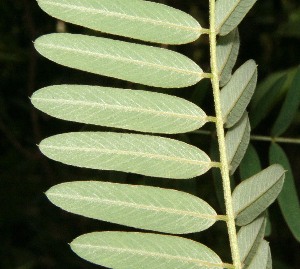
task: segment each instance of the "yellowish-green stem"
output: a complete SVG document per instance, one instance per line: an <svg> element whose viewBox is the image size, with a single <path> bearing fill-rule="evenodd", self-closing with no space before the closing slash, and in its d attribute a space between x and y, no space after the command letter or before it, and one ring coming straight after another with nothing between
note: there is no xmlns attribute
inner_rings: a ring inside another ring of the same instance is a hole
<svg viewBox="0 0 300 269"><path fill-rule="evenodd" d="M227 222L227 226L232 257L234 269L241 269L241 264L238 246L236 229L235 222L235 217L234 217L232 200L230 182L229 172L229 168L227 160L225 140L224 124L222 116L220 98L219 74L218 72L216 52L216 45L215 16L215 0L209 0L209 4L210 28L210 51L211 67L212 79L211 77L214 99L215 109L217 121L216 122L216 127L219 147L221 168L220 166L223 183L223 188L225 201L226 213L228 218Z"/></svg>

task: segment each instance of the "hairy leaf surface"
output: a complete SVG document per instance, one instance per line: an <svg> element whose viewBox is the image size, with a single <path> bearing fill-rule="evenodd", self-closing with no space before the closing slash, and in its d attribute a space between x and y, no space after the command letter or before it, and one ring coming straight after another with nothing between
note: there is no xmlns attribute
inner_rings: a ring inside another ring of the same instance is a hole
<svg viewBox="0 0 300 269"><path fill-rule="evenodd" d="M162 137L134 134L129 134L106 132L78 132L55 135L44 140L40 144L40 150L48 157L52 159L63 163L81 167L106 170L112 170L136 173L144 175L156 177L185 179L200 175L208 171L211 167L212 163L206 153L195 147L180 141Z"/></svg>
<svg viewBox="0 0 300 269"><path fill-rule="evenodd" d="M263 240L259 246L258 250L257 250L256 254L252 260L250 264L247 268L248 269L267 269L271 268L270 265L270 250L269 243L265 240Z"/></svg>
<svg viewBox="0 0 300 269"><path fill-rule="evenodd" d="M100 232L82 235L78 237L71 243L71 247L74 252L82 258L96 264L111 268L126 269L124 268L141 269L139 268L148 269L158 268L171 269L214 269L223 268L223 264L217 254L207 247L194 241L174 236L142 233L116 232Z"/></svg>
<svg viewBox="0 0 300 269"><path fill-rule="evenodd" d="M179 234L197 232L207 229L215 223L217 214L209 204L197 197L187 193L173 190L154 187L143 186L91 181L87 182L82 182L68 182L57 185L48 190L46 194L50 201L56 205L67 211L77 214L92 218L144 229L168 233Z"/></svg>
<svg viewBox="0 0 300 269"><path fill-rule="evenodd" d="M156 87L173 88L185 87L196 84L203 78L203 71L198 65L188 58L176 52L161 48L148 46L104 38L73 34L59 33L61 34L51 34L40 37L35 41L35 47L40 54L49 59L62 65L97 74L130 81Z"/></svg>
<svg viewBox="0 0 300 269"><path fill-rule="evenodd" d="M70 85L56 85L44 88L34 93L31 99L34 106L46 113L52 116L62 119L89 124L93 124L146 132L161 133L182 133L198 129L207 122L207 117L201 108L184 99L164 94L145 91L131 90L102 87L92 86Z"/></svg>
<svg viewBox="0 0 300 269"><path fill-rule="evenodd" d="M290 88L289 88L285 99L278 116L272 128L271 132L272 136L279 136L283 134L288 128L297 114L300 102L300 67L298 67Z"/></svg>
<svg viewBox="0 0 300 269"><path fill-rule="evenodd" d="M258 0L218 0L216 3L216 13L215 11L216 19L216 27L217 33L218 31L220 35L225 35L232 31L235 27L236 28L252 7L255 3Z"/></svg>
<svg viewBox="0 0 300 269"><path fill-rule="evenodd" d="M239 165L243 158L248 146L250 139L250 125L248 115L247 113L244 113L244 115L240 121L227 131L225 138L226 149L230 171L231 176L235 171Z"/></svg>
<svg viewBox="0 0 300 269"><path fill-rule="evenodd" d="M270 204L274 202L281 190L283 185L285 171L282 166L275 164L263 170L259 173L243 181L237 186L233 192L232 196L233 202L233 208L236 218L236 224L240 226L246 225L251 222L267 208Z"/></svg>
<svg viewBox="0 0 300 269"><path fill-rule="evenodd" d="M257 253L259 247L263 239L265 232L266 223L266 219L265 214L259 217L251 223L245 226L241 227L241 228L238 233L238 241L240 256L242 264L244 264L243 269L247 269L250 264L253 258Z"/></svg>
<svg viewBox="0 0 300 269"><path fill-rule="evenodd" d="M232 74L232 70L236 62L239 50L240 44L238 29L237 28L228 34L229 35L219 37L217 44L217 63L220 79L220 86L222 87L227 84L230 79Z"/></svg>
<svg viewBox="0 0 300 269"><path fill-rule="evenodd" d="M188 14L181 11L165 5L148 1L132 0L79 0L38 0L40 7L49 14L59 19L96 30L108 33L154 42L169 44L179 44L191 42L199 38L202 32L202 28L196 20Z"/></svg>
<svg viewBox="0 0 300 269"><path fill-rule="evenodd" d="M253 60L248 60L235 72L230 80L226 86L222 89L220 94L222 113L227 128L231 127L239 121L247 107L250 101L255 89L257 80L257 66Z"/></svg>
<svg viewBox="0 0 300 269"><path fill-rule="evenodd" d="M262 170L262 168L259 156L254 146L250 143L248 147L244 157L239 167L239 169L241 180L247 179L247 178L251 177ZM267 210L266 216L267 222L266 220L265 236L269 236L271 233L271 229L272 231L271 223L268 214L268 210Z"/></svg>
<svg viewBox="0 0 300 269"><path fill-rule="evenodd" d="M278 144L272 143L270 149L269 153L270 163L280 163L286 170L286 176L282 191L278 197L278 201L281 211L286 222L290 230L297 241L300 242L300 207L299 198L297 193L297 189L291 167L290 163L284 151Z"/></svg>

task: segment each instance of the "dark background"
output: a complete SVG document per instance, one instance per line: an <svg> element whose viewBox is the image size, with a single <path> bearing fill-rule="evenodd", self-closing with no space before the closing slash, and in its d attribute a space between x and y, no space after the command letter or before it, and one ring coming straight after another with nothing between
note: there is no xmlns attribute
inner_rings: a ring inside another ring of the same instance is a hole
<svg viewBox="0 0 300 269"><path fill-rule="evenodd" d="M129 83L93 75L59 66L39 56L33 48L33 41L40 35L56 31L62 25L67 31L81 33L96 34L80 27L60 24L41 10L34 0L0 0L0 6L0 230L0 268L18 268L22 269L41 268L99 268L80 259L70 249L68 243L77 236L86 232L109 230L124 230L124 227L88 219L64 212L51 204L44 194L47 189L60 182L75 180L89 180L94 179L169 187L184 190L199 195L219 210L210 173L200 179L184 182L144 178L138 175L88 170L66 166L47 159L39 151L37 145L42 139L51 135L69 131L87 130L94 128L52 118L34 109L29 98L36 89L53 84L72 83L133 88L146 88ZM251 57L256 60L259 70L259 82L275 72L297 66L300 62L300 4L298 0L264 0L258 2L240 25L241 49L237 67ZM271 244L275 269L296 269L300 267L299 245L293 238L282 218L277 203L271 206L270 215L272 226L272 233L267 239ZM226 233L224 225L218 223L207 231L187 236L206 244L216 251L224 260L230 262ZM171 93L183 97L201 105L207 113L213 113L211 93L207 89L207 82L203 81L197 86L172 91ZM208 37L203 37L194 43L177 47L171 47L195 60L205 71L209 72ZM187 0L183 1L158 1L188 12L198 19L203 27L207 27L208 1ZM299 145L283 145L290 159L295 177L299 183ZM192 135L178 135L176 138L192 143L206 150L211 137ZM252 132L256 134L268 135L271 124L279 108L275 105L270 115ZM254 143L260 154L262 165L267 166L267 145L261 142ZM291 127L285 135L292 137L299 136L300 117L299 112ZM150 89L157 91L163 92L159 89Z"/></svg>

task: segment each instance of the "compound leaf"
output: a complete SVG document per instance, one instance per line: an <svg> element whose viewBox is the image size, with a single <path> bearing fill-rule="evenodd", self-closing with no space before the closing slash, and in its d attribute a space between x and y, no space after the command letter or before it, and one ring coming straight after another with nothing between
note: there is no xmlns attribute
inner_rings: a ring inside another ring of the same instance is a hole
<svg viewBox="0 0 300 269"><path fill-rule="evenodd" d="M174 236L153 234L128 232L96 232L83 235L78 237L71 243L71 247L74 252L82 258L96 264L111 268L116 268L123 269L127 268L138 269L142 268L145 269L162 268L167 269L181 268L190 269L214 269L223 268L223 264L217 254L207 247L194 241Z"/></svg>
<svg viewBox="0 0 300 269"><path fill-rule="evenodd" d="M258 0L218 0L216 3L216 10L215 14L216 18L216 30L222 36L227 34L237 27L242 20L246 15L255 3Z"/></svg>
<svg viewBox="0 0 300 269"><path fill-rule="evenodd" d="M225 139L226 149L230 171L231 176L235 171L239 165L243 158L248 146L250 139L250 125L247 112L246 114L245 112L244 115L240 121L235 125L227 131Z"/></svg>
<svg viewBox="0 0 300 269"><path fill-rule="evenodd" d="M212 167L212 163L206 153L195 147L180 141L161 137L136 134L129 134L106 132L78 132L61 134L50 137L42 141L39 146L43 154L52 159L63 163L80 167L136 173L144 175L156 177L185 179L200 175L206 172Z"/></svg>
<svg viewBox="0 0 300 269"><path fill-rule="evenodd" d="M45 193L51 202L69 212L92 218L133 227L168 233L179 234L197 232L207 229L215 223L217 215L213 208L204 201L197 197L187 193L168 189L164 189L156 187L140 186L112 183L91 181L87 182L77 182L69 182L60 184L53 187Z"/></svg>
<svg viewBox="0 0 300 269"><path fill-rule="evenodd" d="M253 60L248 60L235 72L230 80L226 85L221 91L220 95L221 101L222 115L226 124L226 127L229 128L236 124L242 116L244 112L250 101L255 89L257 81L257 66Z"/></svg>
<svg viewBox="0 0 300 269"><path fill-rule="evenodd" d="M62 65L97 74L116 78L126 80L151 86L167 88L178 88L193 85L200 81L203 77L203 71L198 65L188 58L176 52L161 48L148 46L104 38L75 34L57 33L41 36L35 42L35 47L40 54L53 61Z"/></svg>
<svg viewBox="0 0 300 269"><path fill-rule="evenodd" d="M245 226L241 227L241 228L238 233L238 242L241 261L243 265L243 269L249 268L248 267L251 262L253 258L257 253L259 246L263 239L265 232L266 225L266 221L265 214L263 214L251 223Z"/></svg>
<svg viewBox="0 0 300 269"><path fill-rule="evenodd" d="M294 118L298 110L300 102L300 67L298 67L298 68L295 75L290 87L288 90L287 94L278 116L272 128L271 132L272 136L279 136L283 134L287 129L290 125Z"/></svg>
<svg viewBox="0 0 300 269"><path fill-rule="evenodd" d="M145 91L131 90L102 87L92 86L70 85L56 85L44 88L34 93L31 99L34 106L46 113L52 116L62 119L89 124L93 124L139 131L145 132L162 133L182 133L198 129L207 122L207 117L203 110L194 104L181 98L164 94Z"/></svg>
<svg viewBox="0 0 300 269"><path fill-rule="evenodd" d="M300 242L300 205L294 178L290 164L290 163L284 151L278 144L272 143L270 147L269 155L270 163L281 163L286 170L286 176L282 191L278 197L278 201L281 211L286 222L289 228L296 240Z"/></svg>
<svg viewBox="0 0 300 269"><path fill-rule="evenodd" d="M40 7L46 12L52 16L61 20L104 32L148 41L169 44L181 44L191 42L199 38L202 32L202 28L196 20L188 14L174 8L161 4L147 1L133 0L128 1L120 0L79 0L38 0Z"/></svg>
<svg viewBox="0 0 300 269"><path fill-rule="evenodd" d="M232 71L233 68L236 62L239 50L240 44L238 29L237 28L228 34L229 35L219 37L217 44L217 51L216 49L217 57L217 64L219 73L220 81L220 86L222 87L227 84L231 77Z"/></svg>
<svg viewBox="0 0 300 269"><path fill-rule="evenodd" d="M281 165L275 164L263 170L257 174L241 182L234 190L232 195L234 212L236 217L236 225L243 226L248 224L251 222L266 209L272 203L273 203L279 194L282 188L284 180L285 171Z"/></svg>

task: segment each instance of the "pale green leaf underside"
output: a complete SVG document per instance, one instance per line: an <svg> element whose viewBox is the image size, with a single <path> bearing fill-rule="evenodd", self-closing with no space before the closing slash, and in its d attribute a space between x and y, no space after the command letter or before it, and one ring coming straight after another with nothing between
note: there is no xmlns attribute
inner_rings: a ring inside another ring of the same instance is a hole
<svg viewBox="0 0 300 269"><path fill-rule="evenodd" d="M229 128L239 121L247 107L250 101L255 89L257 81L257 66L253 60L248 60L235 72L226 86L222 89L220 94L222 114L227 128Z"/></svg>
<svg viewBox="0 0 300 269"><path fill-rule="evenodd" d="M270 163L280 163L287 170L285 180L282 191L278 197L278 201L281 211L286 222L290 230L297 241L300 242L300 207L299 198L297 193L297 189L291 167L290 163L284 151L278 144L272 143L270 149L269 153Z"/></svg>
<svg viewBox="0 0 300 269"><path fill-rule="evenodd" d="M238 240L239 250L241 261L244 265L243 269L249 268L248 267L252 260L255 255L256 255L261 242L262 242L265 232L266 223L266 219L265 214L259 217L251 223L241 228L238 233Z"/></svg>
<svg viewBox="0 0 300 269"><path fill-rule="evenodd" d="M252 261L248 267L246 268L249 269L267 269L271 268L270 265L270 250L269 243L265 240L263 240L259 246L258 250L257 250L256 254L252 260Z"/></svg>
<svg viewBox="0 0 300 269"><path fill-rule="evenodd" d="M161 232L177 234L182 234L202 231L210 227L215 223L217 214L209 204L197 197L190 194L169 189L164 189L155 187L141 186L91 181L83 181L81 182L68 182L57 185L48 190L46 194L50 201L56 205L67 211L77 214L92 218L133 227Z"/></svg>
<svg viewBox="0 0 300 269"><path fill-rule="evenodd" d="M69 133L52 136L42 141L39 147L43 154L52 159L63 163L80 167L107 170L113 170L125 172L129 172L156 177L184 179L191 178L202 174L206 172L212 167L212 163L206 153L195 147L180 141L162 137L134 134L129 134L105 132L78 132L76 133Z"/></svg>
<svg viewBox="0 0 300 269"><path fill-rule="evenodd" d="M173 236L143 233L115 232L96 232L94 233L86 234L78 237L71 243L71 247L74 252L82 258L96 264L110 268L121 269L151 269L155 268L168 269L214 269L223 268L223 264L217 254L207 247L194 241L183 238Z"/></svg>
<svg viewBox="0 0 300 269"><path fill-rule="evenodd" d="M220 86L222 87L227 84L230 79L232 74L232 70L236 62L239 50L240 44L239 34L237 28L228 34L229 35L219 37L217 44L217 48L216 52L217 58L217 64L219 73L220 81Z"/></svg>
<svg viewBox="0 0 300 269"><path fill-rule="evenodd" d="M122 0L79 0L38 0L40 7L49 14L61 20L69 22L103 32L154 42L169 44L181 44L191 42L199 38L202 32L202 28L196 20L188 14L181 11L165 5L148 1L132 0L128 1Z"/></svg>
<svg viewBox="0 0 300 269"><path fill-rule="evenodd" d="M279 136L283 134L288 128L297 114L300 102L300 67L298 67L297 70L290 87L288 90L287 94L278 116L272 128L271 133L272 136Z"/></svg>
<svg viewBox="0 0 300 269"><path fill-rule="evenodd" d="M275 164L263 170L259 173L243 181L237 186L233 192L232 196L233 200L233 205L234 213L236 217L236 224L240 226L246 225L251 222L267 208L270 204L274 202L281 190L283 185L285 171L281 165Z"/></svg>
<svg viewBox="0 0 300 269"><path fill-rule="evenodd" d="M203 71L199 66L187 57L175 52L166 49L125 42L105 38L74 34L64 34L51 34L42 36L35 41L35 47L40 54L49 59L62 65L97 74L157 87L170 88L179 88L193 85L200 81L203 77Z"/></svg>
<svg viewBox="0 0 300 269"><path fill-rule="evenodd" d="M216 5L216 9L215 13L216 17L216 31L221 35L225 35L232 31L232 30L236 28L252 7L255 3L258 0L217 0Z"/></svg>
<svg viewBox="0 0 300 269"><path fill-rule="evenodd" d="M244 113L244 115L240 121L234 126L227 131L225 139L226 149L230 171L231 176L235 171L239 165L243 158L248 146L250 139L250 125L248 115L247 113Z"/></svg>
<svg viewBox="0 0 300 269"><path fill-rule="evenodd" d="M181 133L195 130L203 126L207 122L207 117L203 110L194 104L184 99L164 94L145 91L131 90L92 86L70 85L57 85L44 88L34 93L31 99L34 106L44 112L50 115L61 119L90 124L127 129L145 132L160 133Z"/></svg>

